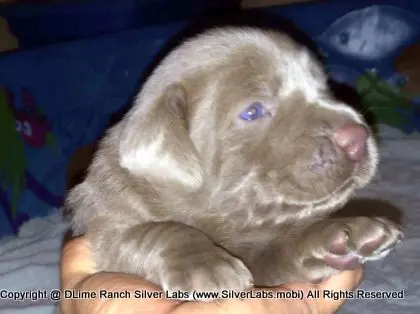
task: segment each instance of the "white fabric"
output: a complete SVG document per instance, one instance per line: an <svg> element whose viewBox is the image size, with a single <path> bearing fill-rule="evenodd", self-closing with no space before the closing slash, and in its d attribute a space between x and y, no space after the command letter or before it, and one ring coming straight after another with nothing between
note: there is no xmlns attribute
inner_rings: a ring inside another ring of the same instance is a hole
<svg viewBox="0 0 420 314"><path fill-rule="evenodd" d="M420 307L420 239L420 192L419 186L420 172L420 135L409 136L401 135L390 129L384 128L383 134L384 142L381 149L382 158L379 174L374 182L359 195L385 199L389 200L404 210L405 217L404 222L405 239L389 256L383 260L366 264L365 279L360 288L370 291L396 291L404 289L404 299L397 300L393 299L369 300L351 299L343 308L340 313L348 314L353 313L374 314L382 313L417 314ZM62 239L67 226L61 219L59 213L43 219L35 219L28 222L23 226L18 237L12 237L0 240L0 289L6 289L11 291L45 290L50 291L59 287L58 269ZM11 302L10 300L0 299L0 314L20 314L55 313L54 302L49 300Z"/></svg>
<svg viewBox="0 0 420 314"><path fill-rule="evenodd" d="M59 283L58 270L64 233L67 229L66 223L62 221L60 212L57 212L43 219L39 218L30 220L22 226L17 237L8 237L0 240L0 290L15 291L46 291L48 295L51 290L59 288ZM54 313L55 309L55 303L49 298L34 301L27 299L23 301L13 301L9 299L0 298L0 314L43 314Z"/></svg>

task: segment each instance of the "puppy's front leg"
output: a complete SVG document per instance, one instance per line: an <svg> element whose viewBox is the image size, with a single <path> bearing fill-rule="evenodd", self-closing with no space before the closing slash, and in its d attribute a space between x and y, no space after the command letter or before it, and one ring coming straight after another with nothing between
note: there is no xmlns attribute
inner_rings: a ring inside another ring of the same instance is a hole
<svg viewBox="0 0 420 314"><path fill-rule="evenodd" d="M99 268L104 270L137 274L150 281L161 286L163 290L171 292L178 291L188 292L193 291L219 291L224 289L233 290L246 290L252 287L253 282L251 273L243 263L223 249L217 246L202 232L184 224L173 222L157 222L153 223L147 223L131 227L122 232L107 232L91 239Z"/></svg>
<svg viewBox="0 0 420 314"><path fill-rule="evenodd" d="M392 250L395 245L402 238L402 233L398 226L386 218L378 217L361 217L332 218L317 222L304 231L296 253L296 264L302 277L311 281L318 281L324 278L332 275L338 271L352 269L369 260L378 260L384 257Z"/></svg>
<svg viewBox="0 0 420 314"><path fill-rule="evenodd" d="M291 234L285 234L268 245L260 254L251 265L256 286L271 286L291 281L304 281L317 282L342 270L353 269L366 261L380 259L387 255L402 236L400 229L393 223L387 219L378 217L350 217L346 218L331 218L317 222L307 227L291 231Z"/></svg>

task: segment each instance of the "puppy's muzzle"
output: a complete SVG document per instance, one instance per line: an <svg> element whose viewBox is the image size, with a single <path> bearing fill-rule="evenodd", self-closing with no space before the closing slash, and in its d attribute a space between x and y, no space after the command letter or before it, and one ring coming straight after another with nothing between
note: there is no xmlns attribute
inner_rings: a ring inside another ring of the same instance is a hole
<svg viewBox="0 0 420 314"><path fill-rule="evenodd" d="M313 170L319 170L334 164L338 162L340 158L346 158L352 162L361 162L367 153L367 144L369 133L365 126L358 124L350 124L339 128L333 132L332 136L327 137L323 137L317 140L318 144L318 149L313 154L311 168Z"/></svg>

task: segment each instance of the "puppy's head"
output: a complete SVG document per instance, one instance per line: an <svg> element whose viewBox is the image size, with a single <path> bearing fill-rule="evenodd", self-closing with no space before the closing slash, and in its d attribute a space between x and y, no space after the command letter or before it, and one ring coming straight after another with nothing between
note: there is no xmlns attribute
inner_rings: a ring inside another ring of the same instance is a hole
<svg viewBox="0 0 420 314"><path fill-rule="evenodd" d="M121 166L156 183L179 187L190 192L210 186L212 198L232 198L255 205L270 204L317 208L332 208L344 202L354 190L368 184L376 169L378 158L375 143L363 119L350 107L334 98L327 87L326 77L321 67L306 49L282 34L248 28L225 28L210 31L188 41L173 51L151 75L136 100L136 104L123 122L119 154Z"/></svg>

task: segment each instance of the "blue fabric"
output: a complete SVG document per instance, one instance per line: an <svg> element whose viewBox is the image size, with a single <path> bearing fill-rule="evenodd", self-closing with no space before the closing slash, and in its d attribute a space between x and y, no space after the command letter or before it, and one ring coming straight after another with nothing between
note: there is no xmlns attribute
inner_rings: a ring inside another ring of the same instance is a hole
<svg viewBox="0 0 420 314"><path fill-rule="evenodd" d="M21 47L25 48L60 41L84 37L90 37L131 28L141 28L149 26L177 22L190 19L204 11L215 8L238 6L238 0L205 0L201 1L191 0L122 0L80 0L63 2L53 3L43 5L37 4L6 5L0 6L0 16L6 17L13 32L19 39Z"/></svg>
<svg viewBox="0 0 420 314"><path fill-rule="evenodd" d="M46 213L50 209L61 205L65 190L67 161L77 148L91 143L101 135L109 120L109 116L128 101L138 83L139 76L167 39L186 24L178 23L152 28L126 31L120 34L56 45L48 47L14 53L0 59L0 83L15 100L10 103L18 113L30 110L28 114L33 133L42 133L36 136L47 137L46 133L39 131L43 126L37 111L42 110L56 140L52 145L32 145L32 140L22 132L27 164L25 178L27 184L20 197L17 216L12 216L11 199L11 191L2 194L0 201L3 208L0 213L8 216L0 218L0 233L13 233L26 218ZM25 99L25 89L34 100L34 104L29 104ZM14 163L14 155L8 161ZM9 224L12 219L15 225ZM26 121L21 119L22 125Z"/></svg>
<svg viewBox="0 0 420 314"><path fill-rule="evenodd" d="M54 6L50 7L51 12L43 15L34 6L7 9L7 15L12 28L24 47L35 46L48 42L72 38L80 39L25 50L0 56L0 142L10 146L1 146L0 171L5 171L8 181L0 182L0 235L15 233L20 224L29 217L44 216L53 208L62 205L66 184L66 168L69 157L80 147L97 140L107 125L111 114L129 102L138 85L140 76L168 39L187 25L187 17L178 10L171 22L155 25L153 17L158 10L146 11L134 1L127 1L112 12L95 1L93 6L81 6L73 11L56 15ZM409 133L418 129L418 114L412 104L399 90L404 73L398 73L394 68L394 60L407 46L420 40L420 1L342 1L336 0L263 9L280 17L292 19L296 25L310 36L327 57L327 70L335 80L351 85L368 94L367 103L372 102L372 92L379 81L381 88L390 89L394 100L384 102L405 119L394 125ZM65 25L70 20L79 25L78 30ZM402 99L408 103L401 108L393 103ZM135 21L140 11L144 19L140 22ZM40 22L36 32L29 30ZM101 1L109 6L116 1Z"/></svg>
<svg viewBox="0 0 420 314"><path fill-rule="evenodd" d="M353 76L355 71L362 73L369 68L376 68L385 76L394 75L393 60L404 48L408 44L418 41L420 37L420 2L415 0L387 0L383 1L373 0L364 0L342 1L326 1L301 5L293 5L282 7L273 7L261 11L267 11L280 17L292 19L298 26L302 30L312 38L323 51L328 53L327 64L341 66L349 69L346 75ZM389 41L389 51L381 51L379 46L374 50L378 55L373 55L368 53L364 54L361 50L357 49L354 54L350 54L350 38L346 40L348 44L344 43L346 34L353 29L359 29L365 26L364 38L354 34L354 45L359 45L363 39L367 40L367 46L387 40ZM407 24L409 31L405 32L396 23ZM387 35L393 38L387 39L381 37ZM343 42L339 42L341 34ZM378 23L374 20L378 18ZM367 24L371 23L372 27Z"/></svg>

